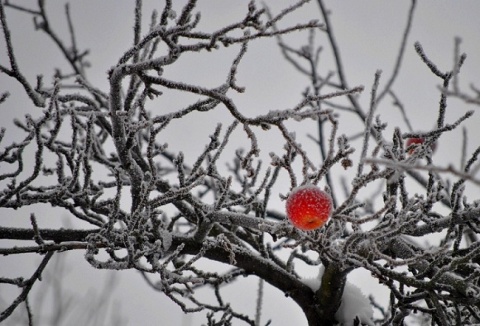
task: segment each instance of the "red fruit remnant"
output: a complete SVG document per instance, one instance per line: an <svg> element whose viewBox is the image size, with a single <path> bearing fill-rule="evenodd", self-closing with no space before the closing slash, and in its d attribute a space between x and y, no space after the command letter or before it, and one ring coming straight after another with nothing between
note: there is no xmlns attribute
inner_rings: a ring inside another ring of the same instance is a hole
<svg viewBox="0 0 480 326"><path fill-rule="evenodd" d="M426 141L425 140L424 138L408 138L406 142L406 148L408 149L411 145L416 144L422 144ZM436 143L432 143L430 147L433 153L435 151L436 147ZM412 154L413 153L415 148L411 148L408 152L410 154Z"/></svg>
<svg viewBox="0 0 480 326"><path fill-rule="evenodd" d="M286 213L291 223L296 227L302 230L313 230L322 227L327 221L331 214L333 207L331 196L314 185L306 185L294 188L286 200Z"/></svg>

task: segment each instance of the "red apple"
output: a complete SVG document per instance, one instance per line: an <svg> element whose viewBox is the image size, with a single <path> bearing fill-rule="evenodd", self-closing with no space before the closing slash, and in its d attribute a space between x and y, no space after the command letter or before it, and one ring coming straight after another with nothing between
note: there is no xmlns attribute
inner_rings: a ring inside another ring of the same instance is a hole
<svg viewBox="0 0 480 326"><path fill-rule="evenodd" d="M414 144L421 144L425 142L425 139L423 138L408 138L406 142L406 148L407 148ZM434 143L430 145L432 152L434 152L436 148L436 143ZM408 153L411 154L414 152L414 148L413 148L409 150Z"/></svg>
<svg viewBox="0 0 480 326"><path fill-rule="evenodd" d="M331 196L314 185L307 185L294 188L286 200L286 209L287 215L291 223L296 227L302 230L313 230L322 227L327 221L331 214L333 207Z"/></svg>

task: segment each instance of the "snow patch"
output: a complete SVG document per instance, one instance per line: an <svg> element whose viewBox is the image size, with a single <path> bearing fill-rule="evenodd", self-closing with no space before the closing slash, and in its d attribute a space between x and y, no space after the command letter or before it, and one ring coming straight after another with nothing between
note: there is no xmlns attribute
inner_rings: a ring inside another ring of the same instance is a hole
<svg viewBox="0 0 480 326"><path fill-rule="evenodd" d="M336 320L339 321L342 325L349 326L353 326L355 318L358 317L361 323L374 326L373 320L373 310L370 304L369 300L362 292L359 287L347 281L345 285L344 293L343 293L341 305L335 315Z"/></svg>
<svg viewBox="0 0 480 326"><path fill-rule="evenodd" d="M320 288L321 282L319 278L317 277L312 277L310 278L304 278L303 277L302 282L309 287L314 291L318 290Z"/></svg>
<svg viewBox="0 0 480 326"><path fill-rule="evenodd" d="M371 306L370 301L362 292L359 287L348 281L346 281L341 304L335 315L335 319L343 326L354 326L354 322L357 316L362 324L374 326L373 319L373 310ZM307 278L303 278L302 281L305 285L309 286L313 291L317 291L321 285L321 281L324 271L324 266L322 265L319 271L318 277Z"/></svg>

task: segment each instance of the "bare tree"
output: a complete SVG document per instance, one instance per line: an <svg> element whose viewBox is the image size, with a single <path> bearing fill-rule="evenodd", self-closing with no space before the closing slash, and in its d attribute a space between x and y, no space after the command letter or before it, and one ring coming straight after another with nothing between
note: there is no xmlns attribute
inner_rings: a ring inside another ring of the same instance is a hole
<svg viewBox="0 0 480 326"><path fill-rule="evenodd" d="M440 82L438 113L433 129L422 132L414 132L395 88L413 19L416 2L412 0L393 73L385 78L380 70L373 76L368 107L361 107L358 97L365 87L349 85L326 6L318 0L319 20L284 26L283 20L309 0L302 0L276 13L251 2L245 5L245 18L211 32L199 29L201 16L195 0L190 0L179 10L168 0L159 12L152 12L149 30L143 31L142 0L136 0L133 22L133 45L123 53L108 72L108 87L102 90L87 79L89 52L78 47L68 4L65 9L70 41L63 41L52 26L43 0L39 0L36 9L0 0L0 17L7 56L2 56L0 72L18 81L34 107L42 108L41 114L29 115L14 123L26 136L20 141L2 145L0 152L0 207L5 210L40 204L63 209L73 219L84 221L91 227L41 228L34 213L29 216L31 228L0 226L0 239L11 240L0 252L3 256L36 253L44 258L29 279L0 277L1 284L19 286L21 294L1 312L0 321L6 320L19 305L26 304L30 325L33 321L28 296L54 255L73 250L85 251L85 258L94 268L116 270L134 269L140 271L147 282L180 306L185 313L207 311L207 325L231 325L233 319L259 326L262 306L263 281L280 290L302 308L309 325L361 324L403 325L406 318L418 318L435 325L464 325L480 322L479 204L464 194L466 184L479 185L477 160L480 147L469 154L465 148L460 165L444 167L434 163L433 148L440 138L473 116L471 110L450 122L446 117L448 101L452 96L478 106L480 93L473 85L470 94L459 89L458 76L466 58L456 41L454 65L447 69L437 67L418 41L414 47L418 57ZM238 95L246 91L236 80L251 43L267 39L275 39L285 59L307 78L302 99L295 107L248 115L238 103ZM54 70L54 82L48 86L41 75L33 84L19 66L7 16L14 11L33 16L36 28L50 37L69 65L69 71ZM306 184L323 185L334 201L334 212L325 227L312 231L300 231L291 225L283 212L271 207L275 197L285 199L293 188ZM168 70L186 56L223 51L229 46L237 51L221 85L209 86L180 80ZM391 292L389 298L370 298L370 306L378 311L378 319L357 315L346 321L339 312L348 290L347 275L355 269L365 269ZM193 115L227 111L229 119L219 122L198 156L193 158L165 143L169 130ZM249 316L234 310L222 295L223 286L249 274L260 278L256 316ZM319 152L309 153L289 126L290 120L311 123L312 118L319 131L313 139ZM379 106L393 106L403 113L406 132L399 123L389 135L386 124L376 113ZM319 69L321 48L314 44L321 33L336 62L330 73L322 73ZM194 99L183 107L159 109L158 104L167 93ZM301 263L317 267L320 272L316 287L304 280L296 267ZM260 133L279 135L284 147L276 152L259 145ZM197 267L200 260L212 260L231 267L225 272L213 272ZM285 34L307 32L306 45L299 48L288 45ZM204 301L196 295L201 288L213 290L215 301ZM249 144L228 155L234 135ZM339 128L348 121L358 121L359 128L340 135ZM352 180L335 178L334 169L353 171ZM9 107L9 92L0 95L3 111ZM438 245L425 246L423 240L437 234ZM404 145L408 138L423 139L421 144ZM0 134L2 140L6 132L4 127Z"/></svg>

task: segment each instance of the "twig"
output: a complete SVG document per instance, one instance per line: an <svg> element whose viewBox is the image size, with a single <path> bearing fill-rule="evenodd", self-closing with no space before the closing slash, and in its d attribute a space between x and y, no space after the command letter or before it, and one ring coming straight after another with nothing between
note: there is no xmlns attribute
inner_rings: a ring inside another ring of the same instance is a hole
<svg viewBox="0 0 480 326"><path fill-rule="evenodd" d="M22 282L21 286L23 289L20 295L13 301L11 305L4 310L0 315L0 322L1 322L8 318L18 305L26 300L29 293L33 286L37 280L41 279L41 275L47 264L55 252L52 251L47 253L40 264L37 269L31 277L27 281Z"/></svg>
<svg viewBox="0 0 480 326"><path fill-rule="evenodd" d="M431 165L423 165L415 164L400 162L393 162L389 160L371 158L367 158L363 161L366 163L373 164L378 164L406 171L411 170L420 170L432 172L447 173L460 177L471 182L476 185L480 186L480 179L476 179L473 175L459 171L452 164L446 167L442 167Z"/></svg>
<svg viewBox="0 0 480 326"><path fill-rule="evenodd" d="M398 53L397 58L392 74L390 78L387 82L383 91L379 94L377 98L377 102L380 102L386 94L390 92L393 84L399 74L400 69L404 53L405 53L406 45L409 33L413 24L413 18L416 4L416 0L412 0L408 15L407 23L405 28L400 46Z"/></svg>

